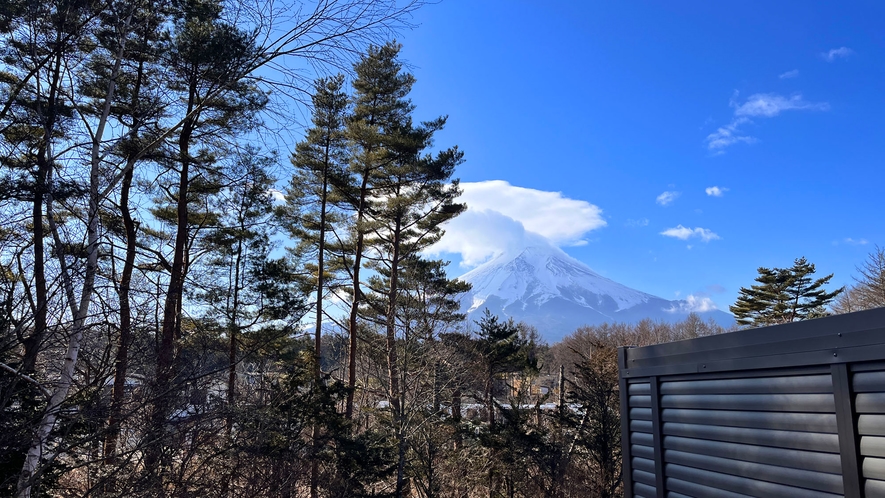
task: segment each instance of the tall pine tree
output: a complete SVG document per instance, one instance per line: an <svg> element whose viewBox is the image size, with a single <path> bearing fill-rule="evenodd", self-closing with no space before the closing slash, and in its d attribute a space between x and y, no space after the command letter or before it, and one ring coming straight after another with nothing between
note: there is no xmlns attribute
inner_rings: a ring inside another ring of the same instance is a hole
<svg viewBox="0 0 885 498"><path fill-rule="evenodd" d="M811 276L815 273L815 266L802 257L795 260L791 268L758 268L759 275L755 280L759 283L748 288L742 287L738 299L729 309L734 315L738 324L746 326L761 326L787 323L826 315L825 307L838 295L843 291L844 287L828 293L823 287L832 279L833 274L814 280Z"/></svg>

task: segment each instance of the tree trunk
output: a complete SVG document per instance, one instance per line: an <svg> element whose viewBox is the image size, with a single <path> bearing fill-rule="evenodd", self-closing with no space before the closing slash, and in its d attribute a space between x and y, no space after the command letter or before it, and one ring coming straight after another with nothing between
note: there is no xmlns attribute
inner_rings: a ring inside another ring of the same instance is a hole
<svg viewBox="0 0 885 498"><path fill-rule="evenodd" d="M398 269L400 253L401 220L399 215L396 220L391 242L392 254L390 264L390 276L388 294L388 307L386 319L386 344L387 350L389 390L388 399L392 410L393 420L398 446L398 455L395 496L402 497L404 482L405 450L405 437L403 425L404 421L400 399L400 394L395 319L397 310L396 305L398 294Z"/></svg>
<svg viewBox="0 0 885 498"><path fill-rule="evenodd" d="M177 226L171 271L164 305L157 359L157 367L149 434L150 443L145 454L145 469L155 480L159 477L163 442L162 434L171 409L171 400L174 389L175 366L174 364L176 340L179 335L178 331L186 266L186 258L188 235L188 195L191 158L189 154L190 138L196 126L197 116L192 116L191 112L196 104L196 81L193 77L190 83L187 111L188 118L182 127L178 142L180 165L177 206ZM158 485L156 480L151 485Z"/></svg>
<svg viewBox="0 0 885 498"><path fill-rule="evenodd" d="M99 238L99 213L100 201L99 188L101 159L100 147L116 89L115 82L120 70L125 44L122 39L105 97L104 106L93 138L90 164L86 262L79 303L76 303L73 276L68 270L59 231L51 212L52 194L47 194L47 216L56 246L61 272L61 279L73 318L72 330L60 372L60 377L42 417L31 445L25 456L25 461L17 484L17 497L30 498L33 483L38 474L40 459L44 457L47 443L62 404L66 400L71 387L95 284L95 278L98 266ZM49 142L47 135L46 158L51 157ZM56 67L56 75L60 74L60 55ZM123 30L125 32L131 18L131 13Z"/></svg>
<svg viewBox="0 0 885 498"><path fill-rule="evenodd" d="M62 66L62 55L60 51L55 56L46 108L40 111L46 113L42 139L36 156L37 171L33 198L32 219L34 234L34 277L35 303L33 332L23 341L24 351L21 370L26 376L34 372L38 353L45 339L47 324L48 301L45 268L45 247L44 240L46 236L43 217L43 204L50 192L48 179L52 165L50 142L53 138L57 113L58 97ZM55 42L60 44L60 32Z"/></svg>
<svg viewBox="0 0 885 498"><path fill-rule="evenodd" d="M322 175L322 190L320 204L320 226L318 246L317 269L316 311L314 364L314 381L318 389L322 381L321 359L323 306L322 305L324 282L325 237L328 179L328 167L330 150L330 144L327 140L324 156ZM318 498L319 470L319 463L316 456L318 451L319 427L315 424L313 430L314 457L311 463L311 474L310 478L311 498Z"/></svg>
<svg viewBox="0 0 885 498"><path fill-rule="evenodd" d="M119 287L120 315L120 326L115 363L115 371L111 404L108 422L108 431L104 443L103 455L107 464L114 464L116 460L115 453L120 431L120 423L122 419L122 409L125 393L126 378L128 367L128 352L131 341L132 330L131 321L130 287L136 252L136 228L129 209L129 194L133 177L133 171L131 167L124 177L121 189L120 206L126 239L126 252Z"/></svg>
<svg viewBox="0 0 885 498"><path fill-rule="evenodd" d="M361 184L356 225L356 243L354 257L354 263L352 275L353 299L348 322L350 339L349 352L348 390L344 417L348 420L352 420L356 380L356 364L358 349L357 321L362 294L360 288L360 274L364 244L364 240L362 224L364 222L368 191L369 172L364 170Z"/></svg>

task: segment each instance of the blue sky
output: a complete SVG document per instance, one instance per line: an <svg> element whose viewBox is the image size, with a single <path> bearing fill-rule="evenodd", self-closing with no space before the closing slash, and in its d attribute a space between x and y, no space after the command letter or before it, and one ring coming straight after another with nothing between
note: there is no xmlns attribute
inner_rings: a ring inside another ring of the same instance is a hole
<svg viewBox="0 0 885 498"><path fill-rule="evenodd" d="M448 127L438 135L438 146L459 145L467 158L457 173L463 183L488 182L471 187L485 214L500 214L517 225L532 226L599 273L627 285L666 298L704 296L726 311L741 287L752 284L758 266L788 266L801 255L817 265L818 273L835 273L833 284L846 284L875 244L885 244L882 194L885 190L883 78L885 71L885 3L760 2L559 2L445 0L421 9L414 20L421 26L400 36L404 57L418 80L411 95L420 119L448 113ZM470 268L461 258L477 240L455 229L445 257L452 260L451 273L456 276ZM507 213L495 213L494 205L515 205ZM484 255L474 246L470 265ZM550 207L542 214L532 205Z"/></svg>

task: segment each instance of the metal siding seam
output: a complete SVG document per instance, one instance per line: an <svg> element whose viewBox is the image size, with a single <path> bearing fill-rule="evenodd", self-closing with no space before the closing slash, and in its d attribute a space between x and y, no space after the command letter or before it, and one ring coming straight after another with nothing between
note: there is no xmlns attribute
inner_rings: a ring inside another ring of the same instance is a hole
<svg viewBox="0 0 885 498"><path fill-rule="evenodd" d="M862 497L861 474L858 439L854 419L854 402L847 364L841 363L831 366L836 413L842 469L845 497Z"/></svg>
<svg viewBox="0 0 885 498"><path fill-rule="evenodd" d="M629 427L630 421L630 410L628 402L628 390L627 381L623 374L623 368L626 363L625 357L626 353L626 349L622 347L618 349L618 362L621 369L621 374L619 380L619 384L621 408L621 433L622 455L622 475L624 498L633 498L631 450L630 431Z"/></svg>
<svg viewBox="0 0 885 498"><path fill-rule="evenodd" d="M652 418L653 440L654 447L656 485L657 495L658 498L666 498L664 470L663 440L661 410L660 405L660 388L659 377L649 377Z"/></svg>

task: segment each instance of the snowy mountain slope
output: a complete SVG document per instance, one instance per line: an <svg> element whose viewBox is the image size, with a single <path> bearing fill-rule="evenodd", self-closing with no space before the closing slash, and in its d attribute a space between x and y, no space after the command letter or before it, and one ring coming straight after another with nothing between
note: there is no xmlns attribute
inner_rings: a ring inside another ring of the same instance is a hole
<svg viewBox="0 0 885 498"><path fill-rule="evenodd" d="M469 320L478 320L484 309L503 317L509 317L535 325L546 340L555 342L581 325L596 324L607 322L636 322L645 318L668 321L683 320L693 308L687 301L670 301L630 288L597 274L584 264L551 245L539 244L503 254L459 277L474 287L462 297L462 311L468 313ZM703 318L711 317L720 324L729 325L734 321L731 316L719 310L710 310L698 313Z"/></svg>

